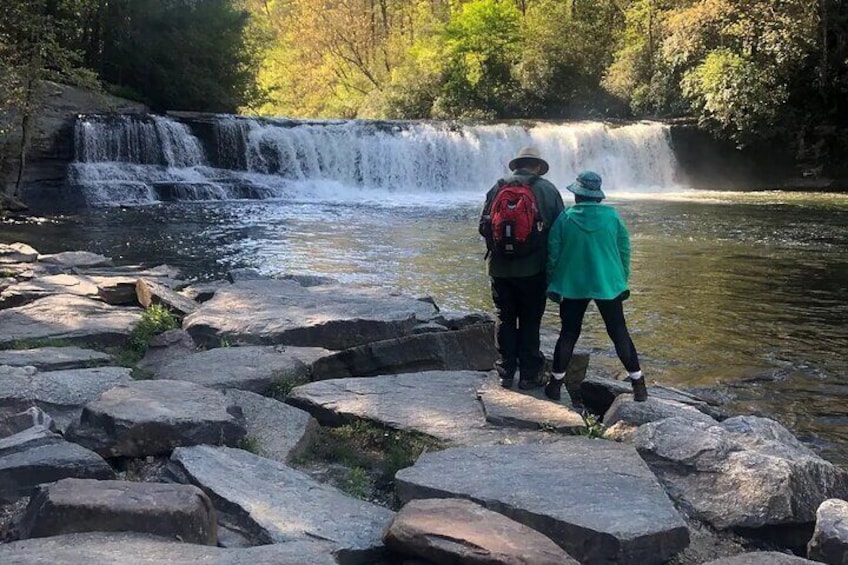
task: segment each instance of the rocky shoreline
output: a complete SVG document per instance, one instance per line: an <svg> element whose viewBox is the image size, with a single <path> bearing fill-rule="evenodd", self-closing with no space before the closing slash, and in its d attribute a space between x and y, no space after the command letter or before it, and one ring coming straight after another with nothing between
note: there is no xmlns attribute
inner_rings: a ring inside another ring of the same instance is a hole
<svg viewBox="0 0 848 565"><path fill-rule="evenodd" d="M586 354L576 355L568 377L580 383L589 413L530 394L500 388L494 375L493 322L487 314L443 311L431 300L304 275L270 279L249 270L232 271L226 280L191 285L172 267L115 266L108 258L79 251L44 256L25 244L0 245L0 564L116 563L425 564L430 563L731 565L847 562L848 472L817 456L777 422L765 418L726 414L721 407L686 391L653 385L648 403L633 403L626 384L599 374Z"/></svg>

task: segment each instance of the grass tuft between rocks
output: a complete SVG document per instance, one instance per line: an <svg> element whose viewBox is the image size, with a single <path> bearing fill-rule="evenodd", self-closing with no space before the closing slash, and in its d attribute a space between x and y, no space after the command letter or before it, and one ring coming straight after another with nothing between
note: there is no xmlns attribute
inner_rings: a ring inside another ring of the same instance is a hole
<svg viewBox="0 0 848 565"><path fill-rule="evenodd" d="M320 474L321 478L352 496L393 508L397 507L394 492L394 476L399 470L412 465L423 452L443 450L449 446L444 442L420 433L397 430L363 420L358 420L350 424L338 427L321 427L309 447L291 463L314 475Z"/></svg>
<svg viewBox="0 0 848 565"><path fill-rule="evenodd" d="M272 376L271 383L266 390L264 395L279 401L284 401L295 387L311 382L309 376L305 375L294 377L283 373L279 371L273 371Z"/></svg>
<svg viewBox="0 0 848 565"><path fill-rule="evenodd" d="M584 436L593 439L598 439L602 438L606 429L605 425L601 421L599 417L593 414L587 414L583 416L585 428L581 430L578 435Z"/></svg>

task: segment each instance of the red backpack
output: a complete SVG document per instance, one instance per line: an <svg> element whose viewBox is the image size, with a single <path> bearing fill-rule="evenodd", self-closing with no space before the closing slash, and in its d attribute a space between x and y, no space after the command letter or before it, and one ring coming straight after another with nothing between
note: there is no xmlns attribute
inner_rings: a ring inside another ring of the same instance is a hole
<svg viewBox="0 0 848 565"><path fill-rule="evenodd" d="M532 182L536 179L531 179L529 184L523 184L519 181L503 182L492 201L487 214L484 214L480 232L486 239L489 252L499 256L514 257L526 256L541 247L544 223L539 211L535 195L532 190Z"/></svg>

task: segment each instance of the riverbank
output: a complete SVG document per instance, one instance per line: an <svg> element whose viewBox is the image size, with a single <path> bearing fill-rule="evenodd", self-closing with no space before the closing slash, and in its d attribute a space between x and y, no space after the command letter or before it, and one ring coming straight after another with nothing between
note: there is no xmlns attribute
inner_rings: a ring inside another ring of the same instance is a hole
<svg viewBox="0 0 848 565"><path fill-rule="evenodd" d="M648 403L633 403L624 384L598 375L589 356L579 355L568 376L580 385L593 416L582 416L569 406L498 387L493 378L492 320L482 313L442 311L432 299L355 286L316 276L265 277L251 270L232 271L226 280L188 285L173 268L117 267L106 257L81 252L43 255L25 245L6 246L0 254L5 277L0 294L0 360L2 372L0 475L7 519L0 559L4 562L105 563L119 554L135 563L152 563L166 555L177 564L204 558L219 564L254 559L284 563L351 563L398 562L404 555L440 561L438 555L466 551L470 542L504 563L531 550L513 547L516 539L528 539L541 564L569 562L563 551L580 563L736 563L729 556L747 552L748 563L778 563L787 557L749 553L756 549L805 549L822 501L848 496L848 473L815 455L775 421L749 416L728 417L723 408L682 390L653 386ZM456 507L448 498L474 501ZM442 543L446 530L456 542Z"/></svg>

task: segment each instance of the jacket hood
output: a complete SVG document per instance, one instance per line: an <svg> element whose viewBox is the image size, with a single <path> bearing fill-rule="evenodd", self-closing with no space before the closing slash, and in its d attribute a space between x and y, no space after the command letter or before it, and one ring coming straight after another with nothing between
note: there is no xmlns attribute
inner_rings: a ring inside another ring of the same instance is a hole
<svg viewBox="0 0 848 565"><path fill-rule="evenodd" d="M594 232L609 226L611 220L617 216L615 209L611 207L598 203L579 203L569 208L566 212L570 220L582 230L586 232Z"/></svg>

